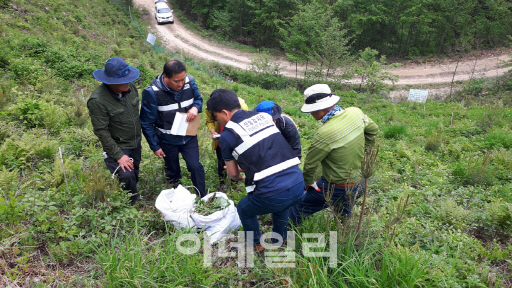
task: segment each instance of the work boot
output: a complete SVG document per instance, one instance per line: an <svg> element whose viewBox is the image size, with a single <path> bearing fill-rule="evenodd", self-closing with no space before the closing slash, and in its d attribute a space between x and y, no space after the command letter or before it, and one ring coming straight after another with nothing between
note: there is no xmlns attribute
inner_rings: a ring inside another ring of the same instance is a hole
<svg viewBox="0 0 512 288"><path fill-rule="evenodd" d="M136 193L138 194L131 194L130 199L130 205L132 206L141 201L141 197L140 194Z"/></svg>
<svg viewBox="0 0 512 288"><path fill-rule="evenodd" d="M254 247L254 251L261 257L265 256L264 255L265 248L261 245L259 244L255 244Z"/></svg>

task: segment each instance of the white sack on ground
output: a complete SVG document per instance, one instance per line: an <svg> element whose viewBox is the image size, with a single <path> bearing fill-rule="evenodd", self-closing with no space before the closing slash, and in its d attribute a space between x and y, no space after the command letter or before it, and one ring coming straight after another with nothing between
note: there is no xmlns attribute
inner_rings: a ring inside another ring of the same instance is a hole
<svg viewBox="0 0 512 288"><path fill-rule="evenodd" d="M200 200L206 202L212 197L221 197L229 201L229 206L221 210L206 216L201 215L192 211L190 215L196 226L204 230L210 238L210 243L214 243L231 232L238 229L241 225L241 222L238 215L237 210L232 200L229 200L226 194L221 192L215 192L207 195Z"/></svg>
<svg viewBox="0 0 512 288"><path fill-rule="evenodd" d="M161 191L155 202L155 206L162 214L165 220L170 222L176 229L189 228L195 228L194 222L190 216L190 213L194 206L196 195L191 193L185 188L180 185L174 189L168 189Z"/></svg>

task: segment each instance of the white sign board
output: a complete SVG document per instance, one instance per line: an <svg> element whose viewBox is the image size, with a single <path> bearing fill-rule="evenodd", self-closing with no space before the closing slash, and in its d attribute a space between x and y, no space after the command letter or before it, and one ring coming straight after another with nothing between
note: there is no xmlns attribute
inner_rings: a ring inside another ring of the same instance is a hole
<svg viewBox="0 0 512 288"><path fill-rule="evenodd" d="M148 33L147 40L147 42L154 46L154 44L155 46L156 36L150 33Z"/></svg>
<svg viewBox="0 0 512 288"><path fill-rule="evenodd" d="M427 99L428 93L429 92L425 90L421 90L411 89L410 90L408 98L408 101L412 101L416 102L425 103Z"/></svg>

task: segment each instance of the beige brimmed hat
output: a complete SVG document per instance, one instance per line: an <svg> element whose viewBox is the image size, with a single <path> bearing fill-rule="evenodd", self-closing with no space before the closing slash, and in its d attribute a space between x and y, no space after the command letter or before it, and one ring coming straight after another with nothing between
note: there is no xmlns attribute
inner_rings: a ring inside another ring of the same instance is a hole
<svg viewBox="0 0 512 288"><path fill-rule="evenodd" d="M340 97L332 93L328 85L326 84L316 84L311 86L304 91L304 96L305 104L302 106L301 111L303 113L309 113L319 111L324 109L329 108L335 105L340 101Z"/></svg>

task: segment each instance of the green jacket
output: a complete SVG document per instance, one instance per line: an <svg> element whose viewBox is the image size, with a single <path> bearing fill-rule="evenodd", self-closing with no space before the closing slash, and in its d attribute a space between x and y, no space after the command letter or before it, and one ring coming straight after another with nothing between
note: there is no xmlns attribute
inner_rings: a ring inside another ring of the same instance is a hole
<svg viewBox="0 0 512 288"><path fill-rule="evenodd" d="M365 148L369 146L379 131L378 125L358 108L354 107L349 107L338 115L334 116L327 122L316 132L306 155L303 171L304 180L307 186L318 180L315 174L318 165L321 164L323 175L329 183L344 184L348 181L355 182L359 180L356 175L360 172L361 162Z"/></svg>
<svg viewBox="0 0 512 288"><path fill-rule="evenodd" d="M141 141L141 125L139 117L139 98L137 88L130 82L130 93L120 98L115 97L103 82L102 84L93 91L87 103L94 133L99 139L104 151L112 158L119 160L124 154L121 150L127 150L134 149L140 145Z"/></svg>

